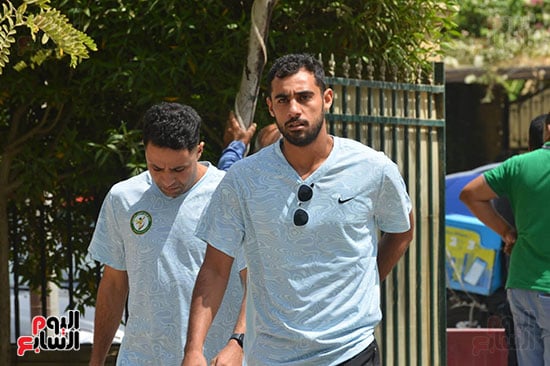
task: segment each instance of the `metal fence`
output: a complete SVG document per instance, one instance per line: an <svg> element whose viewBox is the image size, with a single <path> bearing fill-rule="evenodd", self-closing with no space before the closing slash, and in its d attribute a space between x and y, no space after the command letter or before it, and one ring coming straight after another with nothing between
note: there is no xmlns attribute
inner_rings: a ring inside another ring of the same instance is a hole
<svg viewBox="0 0 550 366"><path fill-rule="evenodd" d="M407 185L413 206L415 218L415 237L408 251L382 285L382 300L383 320L377 332L384 365L436 365L446 365L446 296L444 268L444 231L445 123L445 107L444 67L442 63L434 63L433 74L426 77L416 76L413 83L384 80L386 73L382 68L376 81L372 66L363 67L360 61L352 66L347 58L342 64L343 77L335 77L336 62L331 58L328 83L335 92L334 104L327 118L331 134L352 138L386 153L398 165ZM349 71L352 67L355 78L350 78ZM366 81L362 76L362 70L367 70Z"/></svg>
<svg viewBox="0 0 550 366"><path fill-rule="evenodd" d="M509 146L512 151L517 152L528 151L528 134L530 121L539 115L549 113L550 109L550 88L546 88L526 99L523 99L510 103L508 108L509 114L508 118L509 140Z"/></svg>

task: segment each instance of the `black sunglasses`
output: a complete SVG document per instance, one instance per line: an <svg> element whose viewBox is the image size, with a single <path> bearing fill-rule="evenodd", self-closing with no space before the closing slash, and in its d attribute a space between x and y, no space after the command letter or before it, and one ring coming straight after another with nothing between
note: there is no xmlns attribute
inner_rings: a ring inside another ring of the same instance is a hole
<svg viewBox="0 0 550 366"><path fill-rule="evenodd" d="M302 184L299 188L297 196L299 203L306 202L312 198L313 194L313 189L312 191L313 184L309 185ZM309 218L308 214L303 208L298 208L294 213L293 221L296 226L303 226L308 222Z"/></svg>

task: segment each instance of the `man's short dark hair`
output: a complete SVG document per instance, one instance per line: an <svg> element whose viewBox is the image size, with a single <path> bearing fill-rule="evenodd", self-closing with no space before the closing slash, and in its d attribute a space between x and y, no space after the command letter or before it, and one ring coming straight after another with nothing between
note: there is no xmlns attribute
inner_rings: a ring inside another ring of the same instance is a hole
<svg viewBox="0 0 550 366"><path fill-rule="evenodd" d="M193 108L189 106L176 103L161 102L150 107L145 113L143 117L143 141L146 147L149 142L158 147L169 148L175 150L181 150L183 149L192 150L199 144L201 119L197 112Z"/></svg>
<svg viewBox="0 0 550 366"><path fill-rule="evenodd" d="M267 85L268 95L271 96L271 85L274 78L284 78L288 76L296 74L300 69L304 68L308 71L314 74L316 85L320 88L323 93L326 89L325 76L323 67L321 63L311 55L307 54L288 54L275 60L270 70L267 75Z"/></svg>
<svg viewBox="0 0 550 366"><path fill-rule="evenodd" d="M543 114L536 117L531 121L529 128L529 140L528 142L530 150L534 150L540 148L544 143L544 136L545 120L547 119L547 115Z"/></svg>

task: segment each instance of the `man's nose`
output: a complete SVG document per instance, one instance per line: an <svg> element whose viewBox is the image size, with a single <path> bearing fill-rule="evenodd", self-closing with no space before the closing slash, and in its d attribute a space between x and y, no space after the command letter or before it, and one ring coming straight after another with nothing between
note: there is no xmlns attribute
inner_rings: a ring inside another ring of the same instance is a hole
<svg viewBox="0 0 550 366"><path fill-rule="evenodd" d="M163 184L167 186L174 182L175 178L175 174L173 172L169 171L168 172L164 172L161 177L161 180Z"/></svg>
<svg viewBox="0 0 550 366"><path fill-rule="evenodd" d="M301 114L301 106L299 102L295 99L294 98L289 100L289 109L288 111L289 115L293 117Z"/></svg>

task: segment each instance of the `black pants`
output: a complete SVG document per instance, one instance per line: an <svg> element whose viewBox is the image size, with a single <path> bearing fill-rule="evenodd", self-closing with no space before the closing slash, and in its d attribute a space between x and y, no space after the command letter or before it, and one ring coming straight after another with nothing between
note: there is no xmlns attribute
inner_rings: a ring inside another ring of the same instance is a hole
<svg viewBox="0 0 550 366"><path fill-rule="evenodd" d="M368 347L352 358L338 365L339 366L380 366L380 362L379 351L376 340L374 340Z"/></svg>

